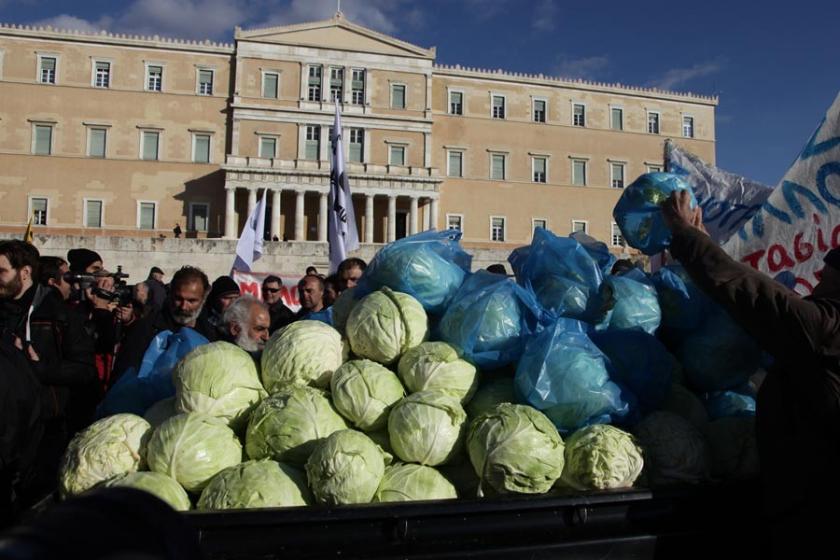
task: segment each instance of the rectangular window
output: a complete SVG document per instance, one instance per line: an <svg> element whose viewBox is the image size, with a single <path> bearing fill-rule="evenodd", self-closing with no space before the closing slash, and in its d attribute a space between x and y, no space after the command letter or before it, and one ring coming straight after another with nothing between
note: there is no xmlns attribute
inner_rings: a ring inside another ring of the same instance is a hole
<svg viewBox="0 0 840 560"><path fill-rule="evenodd" d="M449 91L449 114L456 115L463 115L463 93L459 91Z"/></svg>
<svg viewBox="0 0 840 560"><path fill-rule="evenodd" d="M364 105L365 99L365 69L352 69L351 92L351 103L355 105Z"/></svg>
<svg viewBox="0 0 840 560"><path fill-rule="evenodd" d="M152 202L140 202L139 205L138 228L143 229L149 229L147 230L155 229L155 225L156 203Z"/></svg>
<svg viewBox="0 0 840 560"><path fill-rule="evenodd" d="M107 129L103 128L89 128L88 157L102 158L106 157L106 149Z"/></svg>
<svg viewBox="0 0 840 560"><path fill-rule="evenodd" d="M401 84L391 84L391 108L396 109L405 109L406 105L405 104L406 86Z"/></svg>
<svg viewBox="0 0 840 560"><path fill-rule="evenodd" d="M532 230L539 228L543 229L547 229L547 220L545 219L532 219Z"/></svg>
<svg viewBox="0 0 840 560"><path fill-rule="evenodd" d="M94 228L98 228L102 227L102 214L103 202L100 200L85 200L85 227Z"/></svg>
<svg viewBox="0 0 840 560"><path fill-rule="evenodd" d="M573 104L573 126L584 127L586 126L585 110L585 106L582 104Z"/></svg>
<svg viewBox="0 0 840 560"><path fill-rule="evenodd" d="M689 116L683 116L683 137L690 138L694 138L694 121L693 117Z"/></svg>
<svg viewBox="0 0 840 560"><path fill-rule="evenodd" d="M572 233L582 232L583 233L587 233L587 221L573 220L572 223Z"/></svg>
<svg viewBox="0 0 840 560"><path fill-rule="evenodd" d="M389 161L390 165L405 166L405 146L397 145L389 145Z"/></svg>
<svg viewBox="0 0 840 560"><path fill-rule="evenodd" d="M546 122L546 100L533 100L533 118L534 122L542 123Z"/></svg>
<svg viewBox="0 0 840 560"><path fill-rule="evenodd" d="M159 92L162 91L162 79L163 67L158 65L149 65L147 68L147 77L146 81L147 87L147 91Z"/></svg>
<svg viewBox="0 0 840 560"><path fill-rule="evenodd" d="M572 184L578 186L586 186L586 168L587 162L584 160L572 160Z"/></svg>
<svg viewBox="0 0 840 560"><path fill-rule="evenodd" d="M320 160L320 149L321 127L316 125L307 125L305 133L304 159L311 160Z"/></svg>
<svg viewBox="0 0 840 560"><path fill-rule="evenodd" d="M357 128L350 128L349 153L349 161L356 162L363 162L364 134L363 129Z"/></svg>
<svg viewBox="0 0 840 560"><path fill-rule="evenodd" d="M623 130L623 109L614 107L611 110L611 121L610 125L613 130Z"/></svg>
<svg viewBox="0 0 840 560"><path fill-rule="evenodd" d="M190 210L188 227L190 231L207 232L209 223L209 205L205 203L190 203Z"/></svg>
<svg viewBox="0 0 840 560"><path fill-rule="evenodd" d="M647 168L647 172L650 173L658 172L662 172L662 168L663 169L661 165L648 165Z"/></svg>
<svg viewBox="0 0 840 560"><path fill-rule="evenodd" d="M38 155L51 155L52 151L52 140L53 126L44 124L45 125L34 125L34 131L33 154Z"/></svg>
<svg viewBox="0 0 840 560"><path fill-rule="evenodd" d="M39 225L46 226L48 217L48 198L32 198L31 201L32 216L33 220L33 225Z"/></svg>
<svg viewBox="0 0 840 560"><path fill-rule="evenodd" d="M505 119L505 97L503 96L494 95L492 98L492 118L497 119Z"/></svg>
<svg viewBox="0 0 840 560"><path fill-rule="evenodd" d="M41 83L54 84L56 83L56 73L57 59L54 57L40 57L40 69L39 74Z"/></svg>
<svg viewBox="0 0 840 560"><path fill-rule="evenodd" d="M491 241L505 242L505 217L491 217Z"/></svg>
<svg viewBox="0 0 840 560"><path fill-rule="evenodd" d="M100 61L95 62L95 71L94 86L100 88L110 88L111 66L110 62Z"/></svg>
<svg viewBox="0 0 840 560"><path fill-rule="evenodd" d="M447 214L447 228L462 231L463 223L463 216L458 214Z"/></svg>
<svg viewBox="0 0 840 560"><path fill-rule="evenodd" d="M335 101L343 102L343 91L344 69L339 67L330 67L330 102L337 102Z"/></svg>
<svg viewBox="0 0 840 560"><path fill-rule="evenodd" d="M276 148L277 142L276 138L272 137L260 137L259 152L259 158L270 159L276 157Z"/></svg>
<svg viewBox="0 0 840 560"><path fill-rule="evenodd" d="M535 157L532 159L533 171L533 182L540 183L547 183L547 158L543 157Z"/></svg>
<svg viewBox="0 0 840 560"><path fill-rule="evenodd" d="M142 160L159 160L159 147L160 133L153 131L142 131Z"/></svg>
<svg viewBox="0 0 840 560"><path fill-rule="evenodd" d="M625 166L623 163L610 163L611 179L611 186L614 188L624 188L625 184L624 172Z"/></svg>
<svg viewBox="0 0 840 560"><path fill-rule="evenodd" d="M491 154L491 168L490 179L497 180L505 180L506 155L502 154Z"/></svg>
<svg viewBox="0 0 840 560"><path fill-rule="evenodd" d="M659 113L653 112L648 112L648 133L655 134L660 134L660 117Z"/></svg>
<svg viewBox="0 0 840 560"><path fill-rule="evenodd" d="M211 136L208 134L195 134L193 137L193 162L200 163L210 163L210 148Z"/></svg>
<svg viewBox="0 0 840 560"><path fill-rule="evenodd" d="M262 97L265 98L269 98L274 99L278 98L279 73L274 72L263 72Z"/></svg>
<svg viewBox="0 0 840 560"><path fill-rule="evenodd" d="M200 69L198 72L198 95L205 95L209 96L213 94L213 89L214 71L207 69Z"/></svg>
<svg viewBox="0 0 840 560"><path fill-rule="evenodd" d="M448 164L447 175L451 177L463 177L463 152L459 151L448 151Z"/></svg>
<svg viewBox="0 0 840 560"><path fill-rule="evenodd" d="M310 66L308 73L308 101L321 101L322 70L321 66Z"/></svg>
<svg viewBox="0 0 840 560"><path fill-rule="evenodd" d="M620 229L616 223L612 223L611 228L611 242L612 246L624 246L625 244L623 237L621 233Z"/></svg>

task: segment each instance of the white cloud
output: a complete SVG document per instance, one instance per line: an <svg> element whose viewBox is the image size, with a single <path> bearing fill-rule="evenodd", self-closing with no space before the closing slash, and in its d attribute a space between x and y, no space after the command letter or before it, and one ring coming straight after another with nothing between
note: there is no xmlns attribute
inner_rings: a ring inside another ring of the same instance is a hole
<svg viewBox="0 0 840 560"><path fill-rule="evenodd" d="M534 11L532 22L532 28L537 31L552 31L556 29L556 25L559 18L559 8L554 0L541 0L537 5Z"/></svg>
<svg viewBox="0 0 840 560"><path fill-rule="evenodd" d="M554 69L554 73L562 78L577 78L591 80L597 79L599 75L609 67L609 58L606 56L596 56L576 58L569 57L568 55L560 55L557 59L557 63Z"/></svg>
<svg viewBox="0 0 840 560"><path fill-rule="evenodd" d="M104 16L95 22L90 21L74 16L67 14L62 14L57 16L36 21L31 23L31 25L38 26L50 26L55 29L68 30L76 30L87 33L95 33L109 28L112 22L110 17Z"/></svg>
<svg viewBox="0 0 840 560"><path fill-rule="evenodd" d="M151 35L155 34L193 39L217 38L231 35L233 27L245 21L247 17L244 5L234 0L136 0L123 15L116 20L115 27L120 31Z"/></svg>
<svg viewBox="0 0 840 560"><path fill-rule="evenodd" d="M479 20L487 20L491 19L503 11L512 3L511 0L466 0L466 3L471 16L473 16Z"/></svg>
<svg viewBox="0 0 840 560"><path fill-rule="evenodd" d="M672 90L689 82L697 78L710 75L719 72L722 66L720 62L707 62L694 65L688 68L674 68L667 71L660 78L650 81L648 85L665 90Z"/></svg>
<svg viewBox="0 0 840 560"><path fill-rule="evenodd" d="M422 22L422 14L410 0L343 0L341 10L346 19L356 24L388 34L394 34L403 23L415 26ZM281 9L276 9L276 14L249 27L260 27L318 21L332 18L336 10L336 0L292 0ZM280 7L275 4L275 9Z"/></svg>

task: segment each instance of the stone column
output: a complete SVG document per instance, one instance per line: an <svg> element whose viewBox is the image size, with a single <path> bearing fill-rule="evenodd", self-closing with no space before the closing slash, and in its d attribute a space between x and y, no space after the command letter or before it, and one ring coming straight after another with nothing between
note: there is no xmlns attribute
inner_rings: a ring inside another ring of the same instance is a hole
<svg viewBox="0 0 840 560"><path fill-rule="evenodd" d="M328 193L325 192L320 193L319 208L319 221L318 240L322 242L328 242Z"/></svg>
<svg viewBox="0 0 840 560"><path fill-rule="evenodd" d="M374 195L370 194L366 195L365 218L365 243L373 243L374 237Z"/></svg>
<svg viewBox="0 0 840 560"><path fill-rule="evenodd" d="M256 206L257 190L253 188L249 188L248 191L247 214L249 218L252 215Z"/></svg>
<svg viewBox="0 0 840 560"><path fill-rule="evenodd" d="M439 227L438 223L439 215L439 198L431 198L431 229L438 229Z"/></svg>
<svg viewBox="0 0 840 560"><path fill-rule="evenodd" d="M296 194L295 222L295 226L294 230L295 234L295 241L303 241L306 239L304 225L304 201L305 191L297 191Z"/></svg>
<svg viewBox="0 0 840 560"><path fill-rule="evenodd" d="M272 241L276 235L277 239L282 239L280 232L281 204L281 199L282 189L276 188L272 190L272 197L271 201L272 207L270 229Z"/></svg>
<svg viewBox="0 0 840 560"><path fill-rule="evenodd" d="M388 206L388 230L387 241L392 242L396 240L396 195L389 195Z"/></svg>
<svg viewBox="0 0 840 560"><path fill-rule="evenodd" d="M235 199L236 187L226 187L225 227L225 238L232 239L236 239L236 227L237 229L235 206Z"/></svg>
<svg viewBox="0 0 840 560"><path fill-rule="evenodd" d="M410 234L413 235L418 233L418 196L411 196L410 201Z"/></svg>

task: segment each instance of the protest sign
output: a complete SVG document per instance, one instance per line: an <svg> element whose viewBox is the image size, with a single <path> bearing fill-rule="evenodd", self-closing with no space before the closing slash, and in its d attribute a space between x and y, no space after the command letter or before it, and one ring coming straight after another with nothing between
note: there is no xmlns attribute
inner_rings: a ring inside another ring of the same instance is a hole
<svg viewBox="0 0 840 560"><path fill-rule="evenodd" d="M243 272L235 269L232 276L235 282L239 285L241 294L248 294L262 300L262 284L267 276L272 275L281 278L283 285L281 289L282 302L295 313L300 309L300 303L298 298L297 287L300 277L282 276L280 274L256 272Z"/></svg>

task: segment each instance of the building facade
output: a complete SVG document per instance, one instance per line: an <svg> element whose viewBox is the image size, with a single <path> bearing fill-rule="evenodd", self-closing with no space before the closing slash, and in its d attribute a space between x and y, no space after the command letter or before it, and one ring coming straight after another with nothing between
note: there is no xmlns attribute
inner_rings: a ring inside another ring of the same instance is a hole
<svg viewBox="0 0 840 560"><path fill-rule="evenodd" d="M256 30L236 29L234 45L0 25L0 231L21 231L31 217L36 230L53 235L170 236L177 222L188 237L235 238L260 197L267 200L266 237L273 240L326 242L331 134L337 100L341 104L345 153L360 240L368 244L384 243L428 228L460 228L465 246L477 248L510 248L530 242L534 227L546 227L562 235L580 229L619 248L621 241L610 215L623 187L644 172L663 168L663 144L669 137L712 164L715 158L714 97L435 64L435 50L416 46L353 24L338 14L331 21Z"/></svg>

